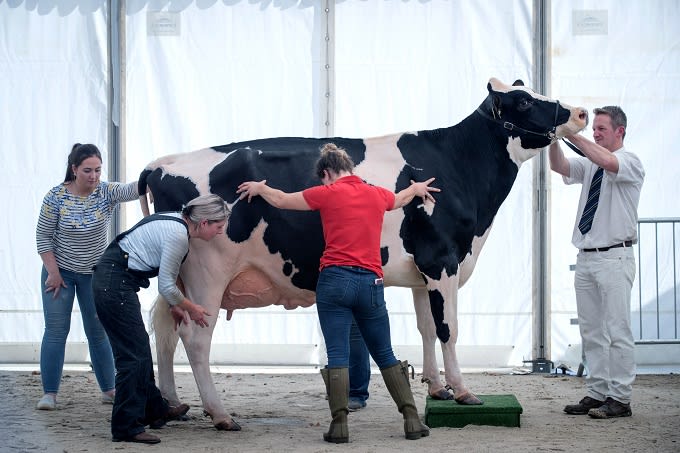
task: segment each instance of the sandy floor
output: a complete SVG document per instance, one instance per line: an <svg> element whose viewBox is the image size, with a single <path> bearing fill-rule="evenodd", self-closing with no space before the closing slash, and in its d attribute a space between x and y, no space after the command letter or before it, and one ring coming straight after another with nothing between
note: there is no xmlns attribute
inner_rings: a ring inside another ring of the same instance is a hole
<svg viewBox="0 0 680 453"><path fill-rule="evenodd" d="M177 373L178 392L191 407L188 421L172 421L162 430L149 430L162 438L162 442L156 446L111 442L109 427L111 406L101 404L93 372L65 371L57 412L37 411L34 406L41 395L40 375L29 369L20 371L0 371L1 400L0 409L0 451L89 452L117 451L132 452L162 451L166 452L211 451L257 452L276 451L315 452L351 451L364 452L390 452L405 449L418 451L509 452L553 451L578 452L590 451L623 452L680 452L680 375L639 375L634 386L633 417L595 421L587 416L570 416L561 412L564 404L577 402L584 394L584 379L571 376L537 374L529 375L513 375L508 372L467 374L467 381L471 389L478 394L514 394L523 407L520 428L469 425L464 428L435 428L429 437L416 441L405 441L401 419L378 373L372 376L369 403L365 409L350 414L350 445L332 445L321 440L330 419L321 377L315 372L290 374L218 372L213 377L223 402L243 428L241 432L217 432L203 414L192 374ZM414 382L414 392L422 416L425 406L426 386Z"/></svg>

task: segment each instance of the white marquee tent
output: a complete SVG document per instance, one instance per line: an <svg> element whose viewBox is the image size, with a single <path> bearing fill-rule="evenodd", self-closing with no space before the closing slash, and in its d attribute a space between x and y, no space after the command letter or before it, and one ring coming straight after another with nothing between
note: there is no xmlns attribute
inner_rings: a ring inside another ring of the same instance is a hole
<svg viewBox="0 0 680 453"><path fill-rule="evenodd" d="M680 154L673 148L680 140L680 31L680 0L575 0L571 1L487 0L0 0L0 142L3 164L0 170L6 210L0 225L0 261L0 362L37 362L44 324L39 290L40 260L35 247L35 224L44 193L63 179L67 154L74 142L97 144L104 153L107 180L134 181L147 163L159 156L243 140L278 136L365 137L454 125L474 110L485 97L487 80L494 75L507 83L519 78L553 98L589 109L608 104L623 105L629 120L626 146L639 154L648 172L638 212L641 218L678 218ZM459 297L460 345L462 366L515 366L539 357L578 365L580 351L570 266L577 252L569 242L580 188L566 186L547 169L545 155L522 166L514 188L501 209L474 275ZM291 311L272 307L239 311L228 323L222 313L212 342L214 363L316 365L325 358L314 307ZM638 340L678 340L678 224L663 224L641 234L640 287L633 292L633 317ZM391 316L393 342L399 356L420 362L420 342L409 291L390 287L386 295ZM85 337L76 305L69 341L70 360L86 360ZM142 215L137 203L127 203L117 228L132 226ZM140 293L147 311L155 295L153 287Z"/></svg>

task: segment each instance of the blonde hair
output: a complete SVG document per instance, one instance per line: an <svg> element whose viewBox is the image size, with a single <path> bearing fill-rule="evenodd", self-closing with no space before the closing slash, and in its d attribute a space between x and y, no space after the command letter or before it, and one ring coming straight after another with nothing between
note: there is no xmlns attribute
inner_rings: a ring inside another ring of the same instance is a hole
<svg viewBox="0 0 680 453"><path fill-rule="evenodd" d="M206 220L210 223L219 222L227 220L230 213L224 201L220 196L213 194L208 194L197 197L188 202L182 210L182 214L188 218L192 223L197 224L202 220Z"/></svg>
<svg viewBox="0 0 680 453"><path fill-rule="evenodd" d="M320 157L316 164L316 175L319 179L323 178L325 169L338 174L344 171L351 173L353 172L354 162L348 154L343 148L339 148L336 144L330 142L323 145L320 150Z"/></svg>

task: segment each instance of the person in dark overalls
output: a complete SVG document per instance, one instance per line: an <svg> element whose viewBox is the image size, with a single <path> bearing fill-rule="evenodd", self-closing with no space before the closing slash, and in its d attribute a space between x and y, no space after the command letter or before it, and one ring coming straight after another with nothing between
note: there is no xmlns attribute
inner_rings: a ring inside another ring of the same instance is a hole
<svg viewBox="0 0 680 453"><path fill-rule="evenodd" d="M147 288L151 277L158 277L158 292L170 304L175 322L179 322L187 316L201 327L209 326L206 317L210 315L203 307L188 300L176 285L180 267L189 252L189 238L197 238L207 241L224 232L229 212L222 198L216 195L205 195L192 200L179 212L155 214L145 218L129 230L120 234L108 247L94 268L93 289L97 314L110 340L115 359L116 375L115 381L116 395L111 418L111 430L114 442L160 443L160 438L145 431L145 426L160 427L167 421L183 415L189 410L189 405L169 406L156 386L150 345L137 294L140 288Z"/></svg>

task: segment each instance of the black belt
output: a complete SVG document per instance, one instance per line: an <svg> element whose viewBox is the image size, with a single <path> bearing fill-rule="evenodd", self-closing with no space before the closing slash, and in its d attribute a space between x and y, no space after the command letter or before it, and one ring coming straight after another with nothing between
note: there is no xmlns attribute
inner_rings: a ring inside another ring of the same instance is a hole
<svg viewBox="0 0 680 453"><path fill-rule="evenodd" d="M359 266L343 265L337 265L337 267L360 271L366 271L371 272L367 269Z"/></svg>
<svg viewBox="0 0 680 453"><path fill-rule="evenodd" d="M611 246L598 248L587 248L581 250L584 252L604 252L614 248L629 247L633 246L633 241L629 240L621 243L616 244Z"/></svg>

